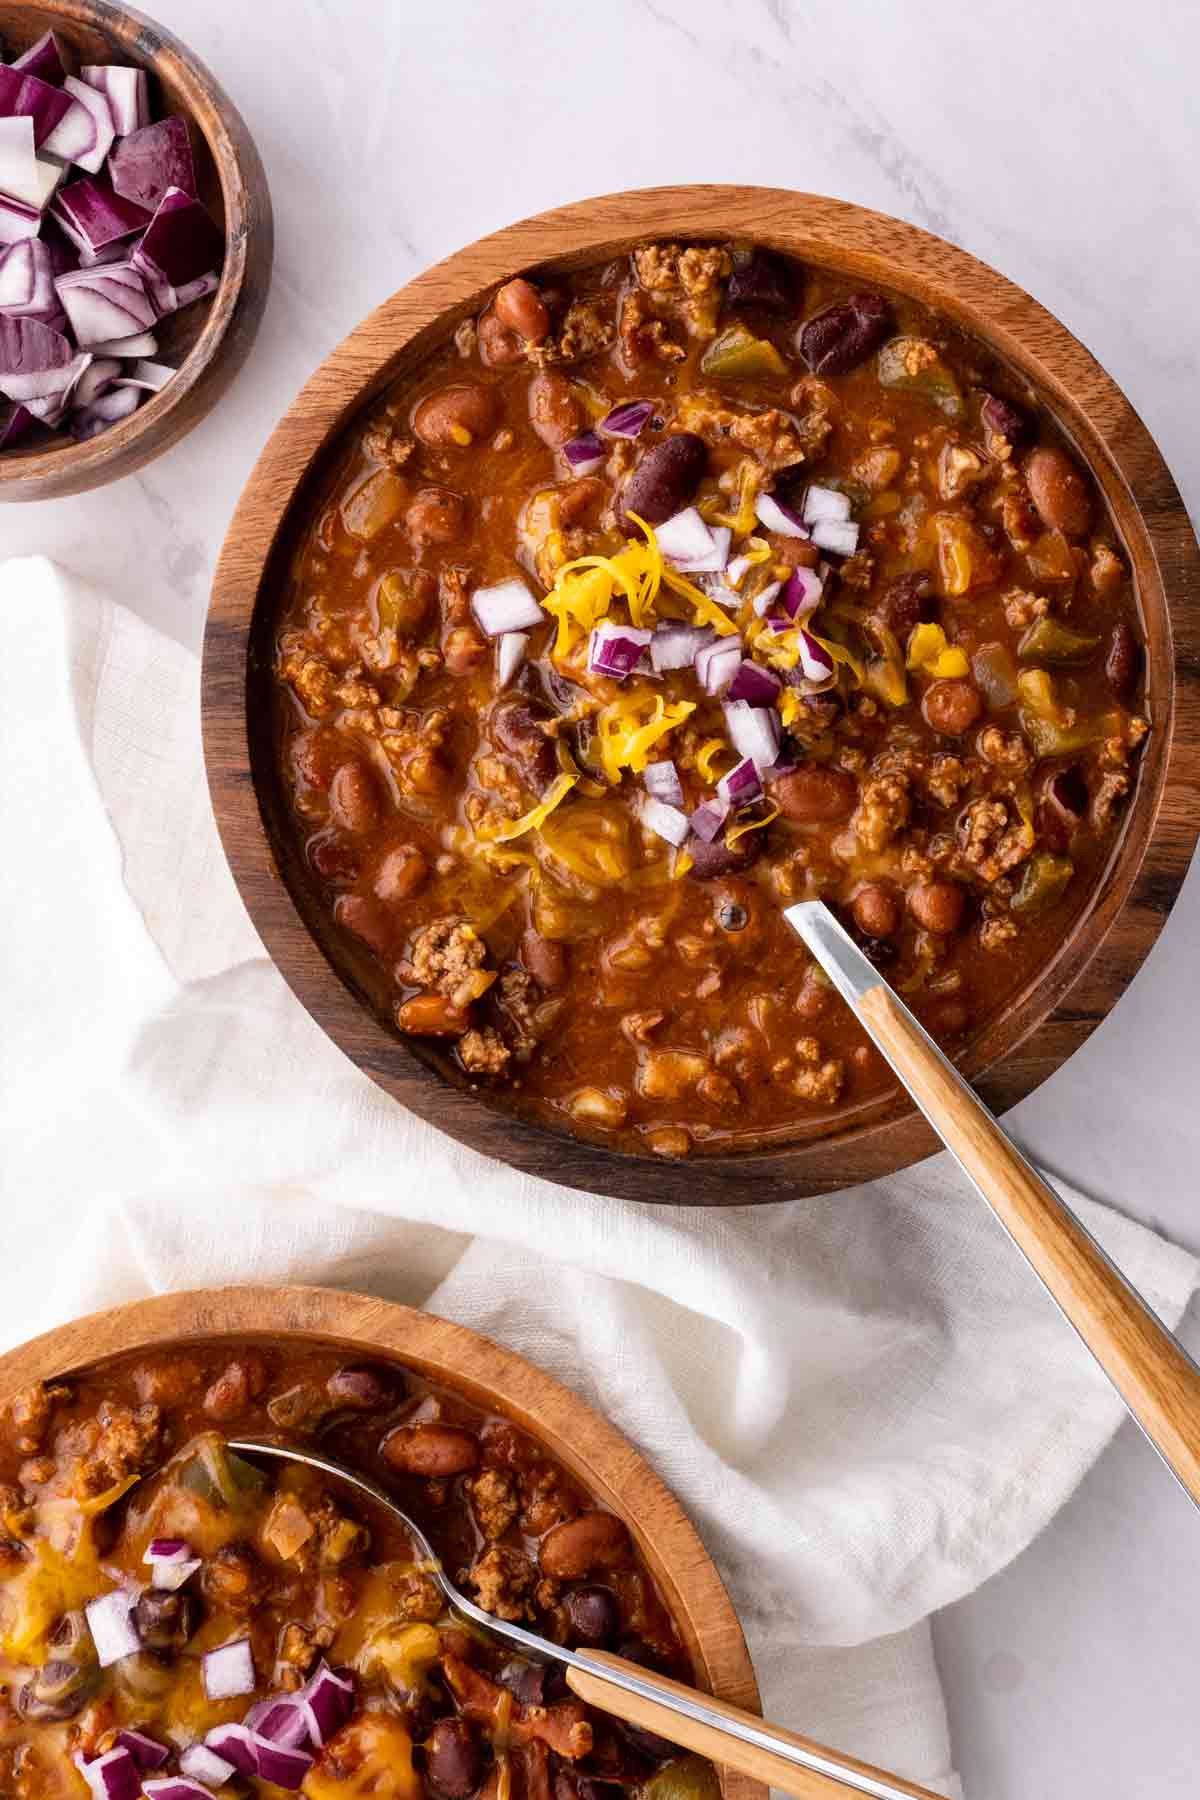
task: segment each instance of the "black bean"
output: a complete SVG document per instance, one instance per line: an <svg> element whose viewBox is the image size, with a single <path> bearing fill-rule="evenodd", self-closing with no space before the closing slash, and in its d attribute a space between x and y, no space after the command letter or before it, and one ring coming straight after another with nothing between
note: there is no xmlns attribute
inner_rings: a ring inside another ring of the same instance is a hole
<svg viewBox="0 0 1200 1800"><path fill-rule="evenodd" d="M430 1785L450 1800L466 1800L479 1786L482 1774L482 1751L470 1726L464 1719L443 1719L436 1723L424 1746L427 1779Z"/></svg>
<svg viewBox="0 0 1200 1800"><path fill-rule="evenodd" d="M784 258L762 249L755 249L733 272L728 284L727 297L732 305L752 305L772 313L783 315L793 313L798 305L801 282L799 267Z"/></svg>
<svg viewBox="0 0 1200 1800"><path fill-rule="evenodd" d="M190 1594L147 1589L138 1599L134 1615L137 1630L144 1646L159 1651L181 1648L188 1641L196 1627L197 1617L196 1603Z"/></svg>
<svg viewBox="0 0 1200 1800"><path fill-rule="evenodd" d="M636 514L652 525L661 523L687 506L693 497L707 464L707 448L702 439L693 433L684 432L671 435L645 451L624 485L617 510L624 530L637 533L628 514Z"/></svg>
<svg viewBox="0 0 1200 1800"><path fill-rule="evenodd" d="M619 1610L613 1594L604 1586L588 1585L567 1593L564 1604L573 1637L580 1643L602 1648L614 1641L620 1626Z"/></svg>
<svg viewBox="0 0 1200 1800"><path fill-rule="evenodd" d="M804 323L797 336L797 348L815 374L842 374L863 362L892 330L892 313L890 305L881 295L861 291L819 313Z"/></svg>

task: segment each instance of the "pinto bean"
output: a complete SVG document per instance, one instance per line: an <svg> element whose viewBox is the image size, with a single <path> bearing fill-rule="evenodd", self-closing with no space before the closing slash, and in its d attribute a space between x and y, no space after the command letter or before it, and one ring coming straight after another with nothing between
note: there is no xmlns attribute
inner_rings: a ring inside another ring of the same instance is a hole
<svg viewBox="0 0 1200 1800"><path fill-rule="evenodd" d="M290 747L291 764L295 776L308 786L320 792L327 791L334 774L345 753L345 740L334 730L326 726L301 731L292 739Z"/></svg>
<svg viewBox="0 0 1200 1800"><path fill-rule="evenodd" d="M858 890L851 903L851 909L856 925L869 937L879 939L890 938L899 927L901 914L897 898L892 890L878 883L869 883Z"/></svg>
<svg viewBox="0 0 1200 1800"><path fill-rule="evenodd" d="M377 780L367 765L355 756L342 764L333 777L329 791L331 819L352 836L365 836L377 826L380 814L380 796Z"/></svg>
<svg viewBox="0 0 1200 1800"><path fill-rule="evenodd" d="M389 851L381 862L374 884L374 891L377 897L387 902L399 902L409 899L423 887L428 878L429 868L425 857L415 845L403 844Z"/></svg>
<svg viewBox="0 0 1200 1800"><path fill-rule="evenodd" d="M921 702L923 716L932 729L944 735L960 736L976 723L982 711L982 698L974 684L966 679L945 679L934 682L926 691Z"/></svg>
<svg viewBox="0 0 1200 1800"><path fill-rule="evenodd" d="M787 770L768 780L768 793L785 817L801 823L831 822L848 817L857 799L857 784L853 776L844 771L818 766Z"/></svg>
<svg viewBox="0 0 1200 1800"><path fill-rule="evenodd" d="M629 1559L630 1541L626 1527L614 1514L594 1510L584 1512L553 1527L542 1541L539 1557L542 1573L552 1579L581 1580L597 1569L612 1569Z"/></svg>
<svg viewBox="0 0 1200 1800"><path fill-rule="evenodd" d="M209 1385L203 1403L206 1414L219 1423L226 1423L245 1411L253 1398L262 1393L266 1383L266 1368L261 1356L252 1351L228 1361L222 1373Z"/></svg>
<svg viewBox="0 0 1200 1800"><path fill-rule="evenodd" d="M441 486L432 486L420 489L406 511L404 521L406 530L415 548L419 551L432 544L441 545L453 542L462 535L466 519L466 502L463 497L452 490Z"/></svg>
<svg viewBox="0 0 1200 1800"><path fill-rule="evenodd" d="M909 890L907 898L909 910L922 928L938 935L948 935L957 930L961 922L965 904L965 895L961 887L951 881L934 880L918 883Z"/></svg>
<svg viewBox="0 0 1200 1800"><path fill-rule="evenodd" d="M461 1717L437 1720L424 1744L425 1774L430 1786L449 1800L467 1800L479 1787L483 1770L482 1750L470 1723Z"/></svg>
<svg viewBox="0 0 1200 1800"><path fill-rule="evenodd" d="M1091 502L1086 482L1070 458L1055 446L1042 446L1032 451L1025 461L1024 470L1027 486L1037 512L1048 529L1060 531L1069 538L1080 538L1087 530L1091 514Z"/></svg>
<svg viewBox="0 0 1200 1800"><path fill-rule="evenodd" d="M499 367L518 361L525 354L521 337L500 319L493 307L489 307L480 317L477 327L478 346L481 359L487 367Z"/></svg>
<svg viewBox="0 0 1200 1800"><path fill-rule="evenodd" d="M351 932L379 956L386 956L392 946L393 926L385 908L371 897L358 894L347 894L339 897L335 905L334 914L336 922Z"/></svg>
<svg viewBox="0 0 1200 1800"><path fill-rule="evenodd" d="M1118 699L1126 699L1131 692L1140 672L1142 660L1142 648L1128 623L1122 620L1115 625L1110 636L1105 659L1105 674L1110 687Z"/></svg>
<svg viewBox="0 0 1200 1800"><path fill-rule="evenodd" d="M706 467L708 452L703 440L694 433L684 432L671 435L645 452L625 483L617 507L623 529L637 530L627 518L631 511L652 524L661 523L689 505Z"/></svg>
<svg viewBox="0 0 1200 1800"><path fill-rule="evenodd" d="M506 329L527 340L537 340L546 336L550 326L549 313L537 289L524 278L515 278L500 288L493 301L495 316Z"/></svg>
<svg viewBox="0 0 1200 1800"><path fill-rule="evenodd" d="M797 347L814 374L841 374L863 362L878 346L892 329L892 308L881 295L861 291L818 313L804 323L797 336Z"/></svg>
<svg viewBox="0 0 1200 1800"><path fill-rule="evenodd" d="M475 1437L464 1428L433 1422L398 1427L383 1440L380 1452L389 1465L401 1472L429 1479L449 1477L474 1470L479 1463L479 1446Z"/></svg>
<svg viewBox="0 0 1200 1800"><path fill-rule="evenodd" d="M545 938L532 928L525 932L521 942L521 961L531 976L544 990L551 991L564 986L568 971L568 958L566 948L561 944Z"/></svg>
<svg viewBox="0 0 1200 1800"><path fill-rule="evenodd" d="M418 403L412 417L412 428L418 438L429 447L438 449L463 448L488 434L497 420L497 406L494 391L477 383L455 383L437 390Z"/></svg>
<svg viewBox="0 0 1200 1800"><path fill-rule="evenodd" d="M544 369L535 374L530 382L528 393L529 414L534 430L544 443L553 448L560 446L579 431L582 423L581 405L567 378L556 370Z"/></svg>

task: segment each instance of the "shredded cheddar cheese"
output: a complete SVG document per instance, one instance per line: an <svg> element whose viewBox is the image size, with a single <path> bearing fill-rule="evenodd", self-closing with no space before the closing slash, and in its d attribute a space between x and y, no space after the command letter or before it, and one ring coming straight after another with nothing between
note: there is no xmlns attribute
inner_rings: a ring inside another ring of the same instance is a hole
<svg viewBox="0 0 1200 1800"><path fill-rule="evenodd" d="M767 813L744 820L735 825L725 827L725 844L730 847L746 834L770 824L779 814L779 806L773 806Z"/></svg>
<svg viewBox="0 0 1200 1800"><path fill-rule="evenodd" d="M689 602L699 621L710 625L721 635L732 635L737 627L721 607L703 591L665 565L653 528L635 515L629 515L644 535L644 541L630 541L612 556L590 555L569 560L557 570L553 588L543 597L542 606L558 625L554 648L554 656L561 659L607 615L618 592L626 603L631 624L640 630L654 625L656 606L664 588Z"/></svg>
<svg viewBox="0 0 1200 1800"><path fill-rule="evenodd" d="M730 747L723 738L714 737L705 741L695 755L695 767L704 781L710 785L717 780L717 773L714 764L714 757L727 755Z"/></svg>
<svg viewBox="0 0 1200 1800"><path fill-rule="evenodd" d="M519 818L496 829L481 832L490 842L497 843L507 842L533 829L539 828L575 785L580 776L564 772L559 775L542 801Z"/></svg>
<svg viewBox="0 0 1200 1800"><path fill-rule="evenodd" d="M597 717L597 732L603 769L611 784L618 784L625 769L635 773L643 773L655 745L695 711L696 703L683 701L667 704L661 693L654 695L650 716L646 717L647 695L636 692L620 696L601 711Z"/></svg>

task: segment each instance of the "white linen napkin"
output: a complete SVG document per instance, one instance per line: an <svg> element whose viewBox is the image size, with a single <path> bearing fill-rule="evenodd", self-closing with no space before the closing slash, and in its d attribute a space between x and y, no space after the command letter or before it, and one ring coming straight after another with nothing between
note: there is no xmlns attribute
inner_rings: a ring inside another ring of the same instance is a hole
<svg viewBox="0 0 1200 1800"><path fill-rule="evenodd" d="M1021 1550L1063 1502L1116 1428L1121 1406L1007 1242L942 1156L894 1179L822 1199L726 1210L649 1208L565 1190L484 1161L397 1107L326 1041L275 973L241 907L211 823L199 749L197 661L124 610L38 558L0 566L5 655L0 661L0 950L4 1011L0 1071L0 1334L9 1344L79 1311L149 1291L222 1282L302 1280L347 1285L427 1307L489 1333L558 1375L614 1420L647 1454L687 1507L727 1580L746 1629L770 1717L954 1793L945 1719L927 1625L929 1612L967 1593ZM1071 1194L1089 1227L1170 1324L1176 1323L1198 1278L1195 1259L1110 1210Z"/></svg>

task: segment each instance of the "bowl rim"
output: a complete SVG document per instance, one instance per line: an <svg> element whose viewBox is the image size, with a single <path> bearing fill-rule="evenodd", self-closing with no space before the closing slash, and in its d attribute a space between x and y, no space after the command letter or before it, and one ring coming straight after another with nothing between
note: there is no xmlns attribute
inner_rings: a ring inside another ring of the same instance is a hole
<svg viewBox="0 0 1200 1800"><path fill-rule="evenodd" d="M969 1045L959 1064L997 1111L1029 1092L1068 1056L1107 1011L1148 952L1181 885L1200 824L1188 800L1200 749L1200 551L1178 492L1152 437L1116 383L1052 314L987 264L908 223L838 200L779 189L700 185L637 190L576 202L510 225L450 255L383 302L320 365L279 421L240 497L215 572L204 649L201 711L210 794L231 870L254 923L284 978L327 1034L377 1083L451 1136L526 1172L607 1195L686 1204L734 1204L825 1192L897 1171L938 1146L933 1133L902 1095L867 1108L850 1130L776 1145L670 1161L626 1153L498 1111L476 1087L453 1085L375 1018L342 966L339 970L286 879L257 784L252 721L254 682L263 676L253 631L271 607L270 574L294 502L345 425L402 367L443 341L500 281L521 270L583 266L647 237L754 239L815 263L922 298L981 339L1035 384L1100 484L1130 553L1148 633L1148 671L1155 721L1120 838L1087 910L1052 960ZM1093 1010L1078 996L1090 966Z"/></svg>
<svg viewBox="0 0 1200 1800"><path fill-rule="evenodd" d="M201 331L167 387L152 395L127 419L83 443L57 442L33 451L9 451L0 456L0 499L25 485L28 497L37 497L37 485L43 481L62 494L88 487L110 464L130 459L122 474L166 448L206 414L220 397L221 386L213 384L206 396L197 395L236 319L247 319L235 357L221 372L230 381L251 349L265 303L266 286L248 314L243 300L253 253L264 256L269 271L273 248L273 220L263 165L242 116L206 65L175 34L137 9L107 0L35 0L32 12L121 40L126 54L159 80L165 72L186 99L189 123L206 141L221 187L226 248L219 285L207 302L208 310ZM194 394L196 410L182 430L151 445L146 444Z"/></svg>
<svg viewBox="0 0 1200 1800"><path fill-rule="evenodd" d="M681 1504L634 1444L578 1394L525 1357L470 1328L397 1302L354 1291L301 1284L226 1286L147 1296L63 1323L0 1355L0 1405L31 1383L101 1368L115 1357L221 1339L293 1344L320 1341L395 1361L515 1420L623 1518L663 1592L701 1679L714 1695L757 1714L762 1712L757 1682L737 1613L711 1557ZM767 1786L748 1777L721 1770L725 1800L767 1800Z"/></svg>

